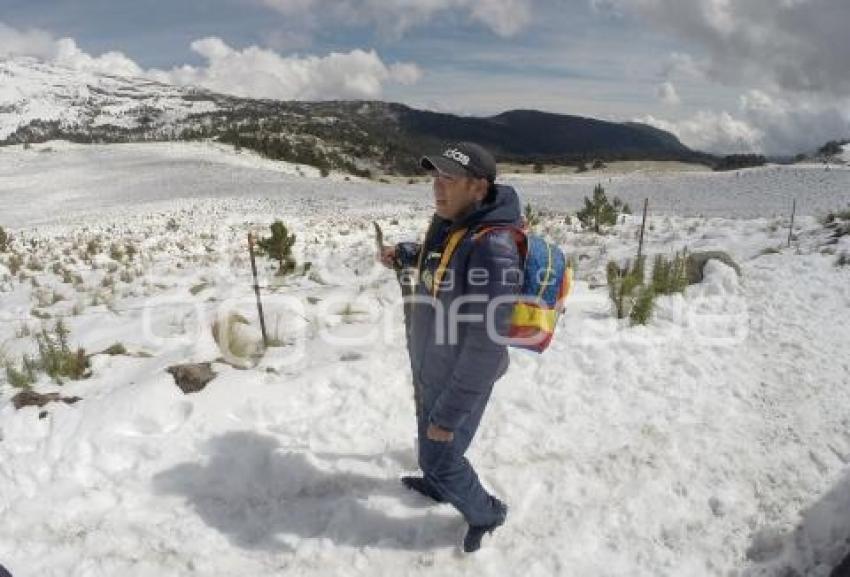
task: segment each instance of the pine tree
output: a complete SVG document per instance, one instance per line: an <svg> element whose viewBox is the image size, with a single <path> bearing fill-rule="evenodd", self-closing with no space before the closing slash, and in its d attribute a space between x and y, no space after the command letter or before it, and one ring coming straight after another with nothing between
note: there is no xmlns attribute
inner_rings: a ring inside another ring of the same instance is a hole
<svg viewBox="0 0 850 577"><path fill-rule="evenodd" d="M282 221L277 220L270 226L271 232L271 236L266 238L262 238L258 240L257 244L260 254L264 254L273 259L278 261L279 265L278 275L284 275L294 270L296 265L295 259L292 255L292 248L295 244L296 238L295 234L289 234L287 227Z"/></svg>
<svg viewBox="0 0 850 577"><path fill-rule="evenodd" d="M623 207L619 199L615 198L613 206L609 201L601 184L598 184L594 189L592 200L586 197L584 198L585 207L577 213L577 216L584 226L593 228L594 232L599 233L602 225L612 225L616 224L617 214Z"/></svg>
<svg viewBox="0 0 850 577"><path fill-rule="evenodd" d="M0 252L6 252L8 245L9 237L5 230L0 226Z"/></svg>

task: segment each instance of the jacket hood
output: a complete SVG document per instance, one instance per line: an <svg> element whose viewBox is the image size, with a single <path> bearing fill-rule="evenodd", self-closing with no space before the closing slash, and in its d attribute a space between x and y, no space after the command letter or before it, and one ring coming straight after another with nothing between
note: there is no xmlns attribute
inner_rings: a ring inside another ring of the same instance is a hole
<svg viewBox="0 0 850 577"><path fill-rule="evenodd" d="M495 184L486 197L472 212L452 225L459 227L486 224L501 224L520 225L522 220L520 203L518 195L512 186Z"/></svg>

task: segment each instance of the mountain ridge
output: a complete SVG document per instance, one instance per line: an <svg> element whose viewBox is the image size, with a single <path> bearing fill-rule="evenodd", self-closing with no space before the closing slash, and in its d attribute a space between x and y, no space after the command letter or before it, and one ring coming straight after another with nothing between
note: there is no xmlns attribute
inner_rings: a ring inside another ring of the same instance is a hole
<svg viewBox="0 0 850 577"><path fill-rule="evenodd" d="M460 116L448 113L416 109L404 104L380 101L334 100L313 102L242 98L215 93L201 88L175 86L153 80L74 70L28 58L0 59L0 146L62 138L78 142L118 142L184 139L213 139L256 150L271 158L288 160L365 175L381 172L393 174L419 174L416 160L423 150L438 149L448 141L473 140L493 150L500 162L578 164L595 160L678 160L710 164L715 157L689 149L673 135L648 125L630 122L620 123L578 116L524 109L510 110L488 117Z"/></svg>

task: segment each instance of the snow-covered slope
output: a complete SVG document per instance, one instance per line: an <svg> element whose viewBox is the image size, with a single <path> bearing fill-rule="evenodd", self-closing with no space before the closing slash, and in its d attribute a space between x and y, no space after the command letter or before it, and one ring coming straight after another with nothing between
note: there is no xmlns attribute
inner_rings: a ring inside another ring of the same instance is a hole
<svg viewBox="0 0 850 577"><path fill-rule="evenodd" d="M703 283L661 300L648 326L631 327L612 318L603 274L608 259L628 259L636 250L638 218L632 216L603 236L582 233L564 217L595 184L591 179L510 178L526 199L545 212L539 229L577 259L577 284L555 342L543 357L512 350L512 368L497 387L470 455L485 483L512 505L508 521L471 559L456 553L463 522L448 505L435 506L401 488L397 476L415 470L413 402L397 282L393 274L374 265L372 221L380 221L390 242L413 239L422 232L431 208L426 185L396 186L299 178L271 163L210 144L144 144L83 147L53 143L28 150L13 146L0 152L0 222L12 230L12 250L25 256L21 271L11 276L9 255L0 256L0 351L13 358L35 349L32 335L46 315L66 317L73 343L94 353L120 341L133 355L94 354L91 378L58 386L42 375L35 389L83 397L77 404L15 410L9 400L16 391L0 376L0 559L17 577L356 576L699 577L825 575L842 555L850 528L850 362L846 353L850 335L850 267L836 267L836 252L850 250L850 237L828 246L826 232L814 217L822 207L848 207L848 169L765 168L732 175L633 175L605 184L630 202L654 191L651 207L672 201L650 216L644 252L650 255L681 249L724 249L737 259L744 275L713 261ZM264 232L275 217L283 218L297 235L296 259L314 263L310 273L275 279L271 262L259 260L269 330L280 342L251 370L213 362L217 377L201 392L184 397L164 368L179 362L214 361L221 356L209 330L216 315L236 310L257 325L245 239L248 230ZM787 220L771 214L798 198L795 246L785 249Z"/></svg>
<svg viewBox="0 0 850 577"><path fill-rule="evenodd" d="M62 128L87 130L108 125L126 129L137 128L143 124L153 128L166 126L193 113L208 112L217 109L214 97L204 91L167 85L144 79L123 77L75 70L29 58L0 59L0 141L5 140L18 129L35 121L58 122Z"/></svg>

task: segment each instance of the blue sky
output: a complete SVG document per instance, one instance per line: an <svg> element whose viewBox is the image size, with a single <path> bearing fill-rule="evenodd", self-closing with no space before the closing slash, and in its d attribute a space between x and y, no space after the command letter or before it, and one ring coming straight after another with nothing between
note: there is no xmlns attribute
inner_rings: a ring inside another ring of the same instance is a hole
<svg viewBox="0 0 850 577"><path fill-rule="evenodd" d="M218 91L279 98L374 97L437 110L483 115L515 108L531 108L617 120L643 120L674 131L687 143L698 148L779 150L809 146L826 137L839 137L849 124L822 120L848 117L848 87L828 79L843 71L840 63L826 62L827 69L809 75L800 40L815 41L836 17L850 16L845 0L800 0L800 4L832 8L831 17L818 21L804 20L794 9L778 10L771 0L143 0L0 0L0 56L25 52L34 31L55 39L74 39L73 59L65 51L64 62L96 66L100 55L119 51L133 72L156 70L163 80L201 84ZM790 37L787 44L754 44L754 30L762 36ZM800 138L799 124L810 125L814 114L818 130ZM332 52L350 56L333 61L308 63L309 58L324 59ZM799 50L800 67L788 73L787 61L794 61ZM32 48L34 55L49 58L55 51ZM213 37L201 47L192 44ZM346 79L328 78L348 74Z"/></svg>

